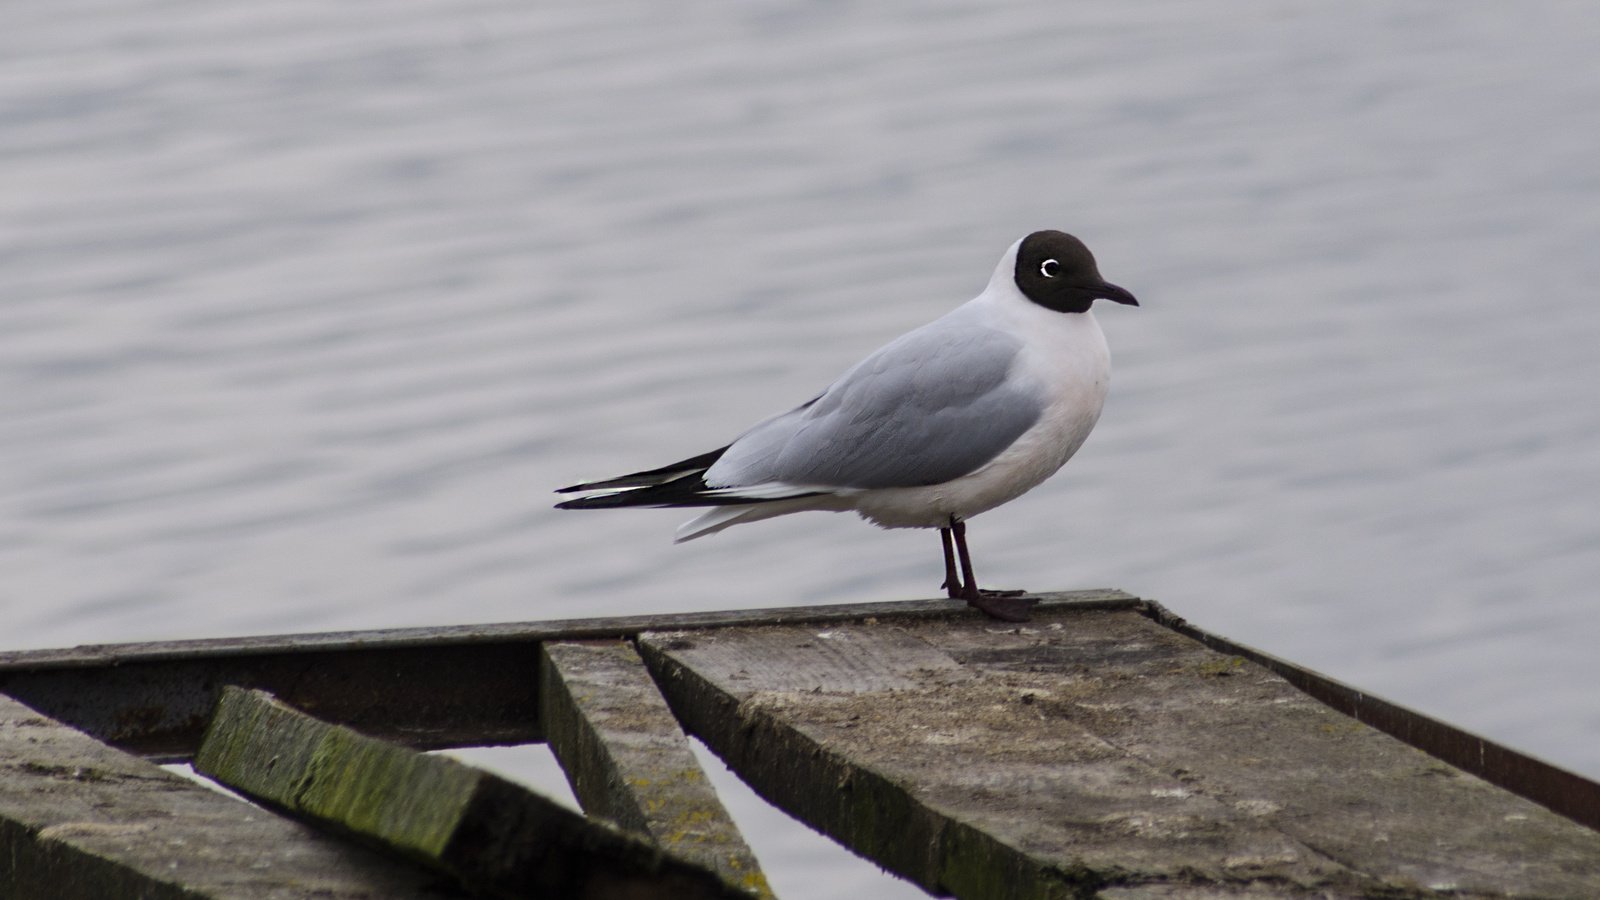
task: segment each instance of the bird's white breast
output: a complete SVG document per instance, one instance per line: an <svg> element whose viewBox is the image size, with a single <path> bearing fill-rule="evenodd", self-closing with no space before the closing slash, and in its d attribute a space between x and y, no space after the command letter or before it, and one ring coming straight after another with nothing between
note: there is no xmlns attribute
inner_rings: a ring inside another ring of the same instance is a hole
<svg viewBox="0 0 1600 900"><path fill-rule="evenodd" d="M1031 387L1048 400L1037 422L991 461L970 474L939 485L874 490L857 495L852 506L864 517L884 527L943 527L953 515L964 520L1016 498L1054 474L1081 447L1099 418L1109 385L1110 357L1104 336L1092 313L1059 313L1034 304L1015 290L993 285L971 303L985 305L984 316L1022 339L1023 345L1009 376Z"/></svg>

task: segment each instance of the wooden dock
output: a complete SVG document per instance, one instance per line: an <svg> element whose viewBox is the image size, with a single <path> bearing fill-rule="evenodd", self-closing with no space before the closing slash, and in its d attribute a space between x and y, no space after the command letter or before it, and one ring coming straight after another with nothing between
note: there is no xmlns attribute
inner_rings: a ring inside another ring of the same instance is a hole
<svg viewBox="0 0 1600 900"><path fill-rule="evenodd" d="M965 898L1460 897L1600 897L1600 785L1188 625L1160 606L1113 590L1044 595L1033 621L1016 627L984 619L947 600L94 647L0 654L0 898L772 897L758 863L689 752L686 734L698 736L769 802L934 894ZM511 782L419 750L548 740L587 815L577 815ZM154 763L181 760L260 805L250 805L167 772Z"/></svg>

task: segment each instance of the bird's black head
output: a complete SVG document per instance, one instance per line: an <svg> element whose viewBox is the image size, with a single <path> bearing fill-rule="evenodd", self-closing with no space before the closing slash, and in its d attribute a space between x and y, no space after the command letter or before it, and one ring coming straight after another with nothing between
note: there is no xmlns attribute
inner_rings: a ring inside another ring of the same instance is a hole
<svg viewBox="0 0 1600 900"><path fill-rule="evenodd" d="M1014 280L1019 290L1031 301L1049 309L1061 312L1079 313L1087 311L1095 299L1109 299L1119 303L1137 306L1138 302L1129 291L1107 282L1100 276L1093 255L1079 239L1059 231L1048 230L1032 233L1022 240L1017 252Z"/></svg>

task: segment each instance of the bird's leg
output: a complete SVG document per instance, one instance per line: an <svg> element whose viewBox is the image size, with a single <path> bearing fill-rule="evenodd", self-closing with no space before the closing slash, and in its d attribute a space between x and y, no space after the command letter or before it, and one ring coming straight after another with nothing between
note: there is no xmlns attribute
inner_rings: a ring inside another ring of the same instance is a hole
<svg viewBox="0 0 1600 900"><path fill-rule="evenodd" d="M1025 591L987 591L978 589L965 537L965 524L952 516L950 530L958 553L964 582L959 596L967 600L968 604L994 618L1012 622L1028 622L1030 609L1039 601L1024 596Z"/></svg>
<svg viewBox="0 0 1600 900"><path fill-rule="evenodd" d="M964 522L952 516L950 520L951 524L949 529L954 540L958 552L962 576L962 590L961 595L970 601L977 598L980 593L978 589L965 537L966 526Z"/></svg>
<svg viewBox="0 0 1600 900"><path fill-rule="evenodd" d="M943 551L945 574L945 580L941 587L946 588L949 598L958 598L962 596L962 586L957 573L950 527L939 528Z"/></svg>

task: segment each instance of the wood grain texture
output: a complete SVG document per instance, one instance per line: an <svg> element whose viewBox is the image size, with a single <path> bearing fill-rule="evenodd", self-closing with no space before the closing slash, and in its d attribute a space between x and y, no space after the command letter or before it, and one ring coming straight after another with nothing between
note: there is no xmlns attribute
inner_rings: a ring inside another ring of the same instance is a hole
<svg viewBox="0 0 1600 900"><path fill-rule="evenodd" d="M1055 611L1019 628L964 620L850 626L851 661L836 674L826 674L841 639L815 627L789 626L641 636L640 647L680 718L770 801L929 890L973 898L1078 897L1112 890L1116 896L1529 896L1600 897L1600 835L1467 775L1315 702L1263 667L1213 651L1132 611Z"/></svg>
<svg viewBox="0 0 1600 900"><path fill-rule="evenodd" d="M708 780L683 733L632 645L625 641L553 642L542 646L541 691L542 728L584 810L642 834L679 857L705 865L759 898L773 896L754 856Z"/></svg>

